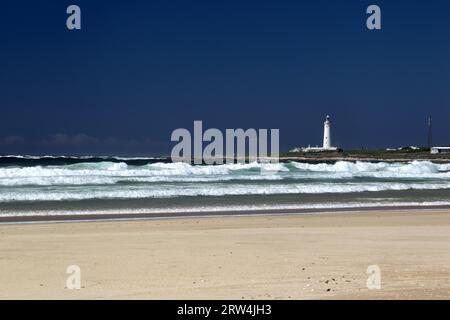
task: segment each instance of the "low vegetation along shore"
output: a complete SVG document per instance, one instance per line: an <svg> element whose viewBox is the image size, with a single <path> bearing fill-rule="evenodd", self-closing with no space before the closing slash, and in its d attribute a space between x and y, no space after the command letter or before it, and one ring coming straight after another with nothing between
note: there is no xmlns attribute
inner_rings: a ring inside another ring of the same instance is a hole
<svg viewBox="0 0 450 320"><path fill-rule="evenodd" d="M450 154L431 154L429 150L425 149L414 150L408 149L406 150L396 150L392 151L382 150L351 150L339 152L312 152L308 153L304 152L292 152L282 153L280 156L280 161L297 161L320 162L349 161L373 161L396 162L404 162L417 160L424 161L429 161L437 163L450 163Z"/></svg>

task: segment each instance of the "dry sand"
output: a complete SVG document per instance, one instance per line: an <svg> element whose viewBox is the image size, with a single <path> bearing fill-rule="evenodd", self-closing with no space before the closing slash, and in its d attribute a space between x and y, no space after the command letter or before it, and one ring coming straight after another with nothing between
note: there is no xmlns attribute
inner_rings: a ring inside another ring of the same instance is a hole
<svg viewBox="0 0 450 320"><path fill-rule="evenodd" d="M0 298L63 299L85 298L104 299L300 299L377 299L450 298L450 210L356 212L333 214L196 218L162 220L6 225L0 225ZM77 264L81 269L81 290L66 289L66 267ZM366 286L368 265L378 265L381 270L381 290L369 290Z"/></svg>

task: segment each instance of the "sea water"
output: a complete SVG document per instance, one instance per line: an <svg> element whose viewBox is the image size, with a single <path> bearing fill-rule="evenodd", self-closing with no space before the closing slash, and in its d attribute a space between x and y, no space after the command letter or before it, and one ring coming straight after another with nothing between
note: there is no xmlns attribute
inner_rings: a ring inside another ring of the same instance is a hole
<svg viewBox="0 0 450 320"><path fill-rule="evenodd" d="M320 209L389 206L436 206L450 204L450 164L437 164L425 161L415 161L404 163L338 161L333 163L307 163L294 161L274 164L257 163L213 165L192 165L184 163L173 163L163 158L71 157L57 157L5 156L0 158L0 216L73 214L194 212L223 211L299 209L311 208Z"/></svg>

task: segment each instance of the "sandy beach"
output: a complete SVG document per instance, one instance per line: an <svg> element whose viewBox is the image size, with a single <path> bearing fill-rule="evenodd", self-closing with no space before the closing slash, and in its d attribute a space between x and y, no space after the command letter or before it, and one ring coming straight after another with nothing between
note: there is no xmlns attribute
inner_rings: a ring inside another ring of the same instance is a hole
<svg viewBox="0 0 450 320"><path fill-rule="evenodd" d="M183 218L161 220L115 221L33 224L0 224L0 299L260 299L448 299L450 295L450 209L435 210L408 210L290 215ZM81 270L81 290L66 289L67 270L68 265L78 265ZM381 288L369 290L365 284L369 275L365 272L370 265L378 265L381 271Z"/></svg>

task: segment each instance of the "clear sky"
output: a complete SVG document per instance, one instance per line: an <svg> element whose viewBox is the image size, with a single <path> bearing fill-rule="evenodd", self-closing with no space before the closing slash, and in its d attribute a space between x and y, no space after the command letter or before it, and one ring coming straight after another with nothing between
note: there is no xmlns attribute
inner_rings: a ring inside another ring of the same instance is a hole
<svg viewBox="0 0 450 320"><path fill-rule="evenodd" d="M202 120L206 128L279 128L281 149L302 145L321 144L323 120L327 114L332 115L334 144L346 148L426 145L426 121L428 114L434 117L434 140L436 144L450 144L450 0L419 1L311 0L280 0L102 1L46 1L3 1L0 11L0 154L93 154L144 155L168 154L174 143L170 142L170 133L177 128L192 128L194 120ZM70 32L66 27L66 7L71 4L80 5L82 14L82 30ZM366 27L366 7L371 4L380 5L382 12L382 30L369 31Z"/></svg>

